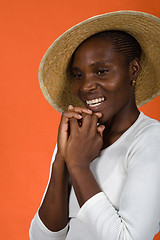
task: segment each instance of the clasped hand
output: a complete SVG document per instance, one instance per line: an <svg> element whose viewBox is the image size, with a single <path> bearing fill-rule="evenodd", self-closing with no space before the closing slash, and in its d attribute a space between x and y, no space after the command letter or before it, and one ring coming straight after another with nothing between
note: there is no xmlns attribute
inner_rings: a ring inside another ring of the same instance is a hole
<svg viewBox="0 0 160 240"><path fill-rule="evenodd" d="M69 106L68 110L62 114L61 122L59 127L58 142L58 151L64 159L69 169L76 167L83 168L88 168L90 164L95 158L99 156L103 145L103 132L105 127L103 125L97 126L98 120L102 115L101 113L94 113L90 110L85 108L75 107ZM79 120L81 120L81 124L79 124Z"/></svg>

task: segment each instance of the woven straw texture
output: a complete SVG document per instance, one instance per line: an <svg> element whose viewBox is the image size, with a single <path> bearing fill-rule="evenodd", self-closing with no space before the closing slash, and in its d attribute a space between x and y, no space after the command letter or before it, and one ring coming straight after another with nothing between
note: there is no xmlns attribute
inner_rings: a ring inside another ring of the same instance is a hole
<svg viewBox="0 0 160 240"><path fill-rule="evenodd" d="M134 36L141 45L142 51L141 65L142 69L141 73L137 80L135 93L137 106L140 107L154 98L160 93L160 23L160 19L152 15L145 13L134 11L119 11L93 17L82 22L76 25L61 35L49 48L46 52L40 64L38 77L39 79L40 87L46 99L54 108L60 112L67 110L69 104L76 106L82 106L82 103L77 98L73 96L71 89L71 81L67 74L67 68L73 53L77 46L87 38L95 33L107 30L120 30L125 31Z"/></svg>

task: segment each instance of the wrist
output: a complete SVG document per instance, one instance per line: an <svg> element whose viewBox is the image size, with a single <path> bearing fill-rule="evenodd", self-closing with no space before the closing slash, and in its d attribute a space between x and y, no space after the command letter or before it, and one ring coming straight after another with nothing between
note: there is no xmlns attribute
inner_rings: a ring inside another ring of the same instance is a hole
<svg viewBox="0 0 160 240"><path fill-rule="evenodd" d="M72 171L76 170L74 171L78 170L76 171L90 170L90 161L89 163L88 159L86 159L83 157L79 158L76 156L72 156L68 157L66 156L65 160L67 167L69 171L74 170Z"/></svg>
<svg viewBox="0 0 160 240"><path fill-rule="evenodd" d="M60 162L65 163L65 159L64 154L63 154L58 150L56 154L55 159L56 162Z"/></svg>
<svg viewBox="0 0 160 240"><path fill-rule="evenodd" d="M68 176L68 170L66 165L65 160L63 156L57 152L56 157L55 155L55 159L52 165L52 171L51 180L52 178L55 174L61 175Z"/></svg>
<svg viewBox="0 0 160 240"><path fill-rule="evenodd" d="M80 173L85 174L89 172L91 172L90 167L87 165L82 165L84 166L80 165L82 166L78 165L71 165L69 166L67 165L68 170L70 174L70 175L75 174L79 174Z"/></svg>

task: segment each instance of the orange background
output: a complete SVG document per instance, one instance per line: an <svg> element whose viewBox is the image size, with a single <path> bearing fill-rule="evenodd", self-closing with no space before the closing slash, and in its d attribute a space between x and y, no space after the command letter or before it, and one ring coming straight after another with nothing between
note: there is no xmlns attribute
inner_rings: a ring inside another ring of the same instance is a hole
<svg viewBox="0 0 160 240"><path fill-rule="evenodd" d="M39 63L44 53L50 44L61 34L66 30L75 24L91 16L115 10L123 10L127 9L144 11L160 17L160 4L159 0L136 0L132 1L128 0L111 1L101 0L60 0L56 1L52 0L0 0L0 7L0 74L1 78L0 83L0 109L1 115L0 120L1 124L0 163L0 213L1 239L6 240L25 240L29 239L28 234L29 225L31 220L38 208L44 190L48 180L50 162L52 154L56 141L57 132L60 116L47 102L44 98L40 90L37 77ZM160 120L160 96L150 103L141 108L147 115ZM160 234L155 237L155 239L160 239Z"/></svg>

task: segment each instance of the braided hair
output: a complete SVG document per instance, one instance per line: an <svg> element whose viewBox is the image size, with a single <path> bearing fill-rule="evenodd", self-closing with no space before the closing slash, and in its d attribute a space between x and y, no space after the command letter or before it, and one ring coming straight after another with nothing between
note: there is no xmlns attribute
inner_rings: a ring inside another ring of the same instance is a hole
<svg viewBox="0 0 160 240"><path fill-rule="evenodd" d="M87 41L88 40L94 38L98 38L106 40L110 39L112 43L115 50L116 49L118 51L123 53L125 57L126 61L128 64L133 60L134 60L136 57L139 61L141 57L141 47L137 40L131 35L123 31L115 30L108 30L110 31L105 31L97 33L88 38L83 42L80 45Z"/></svg>

